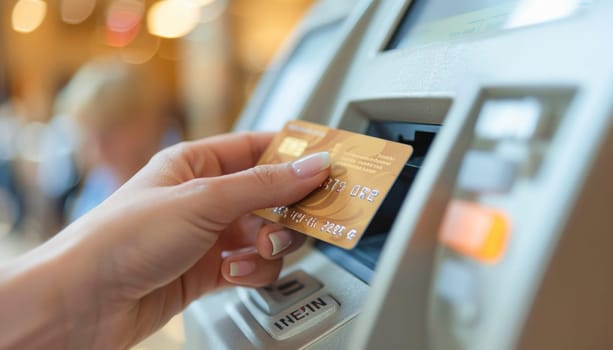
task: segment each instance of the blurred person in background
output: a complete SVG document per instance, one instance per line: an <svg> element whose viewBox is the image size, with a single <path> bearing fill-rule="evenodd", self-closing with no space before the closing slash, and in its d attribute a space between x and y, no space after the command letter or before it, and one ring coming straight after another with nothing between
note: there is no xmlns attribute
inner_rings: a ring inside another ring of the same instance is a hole
<svg viewBox="0 0 613 350"><path fill-rule="evenodd" d="M148 74L143 68L112 59L105 59L91 62L82 67L64 89L58 101L58 114L72 117L78 126L80 143L78 159L84 175L81 188L78 192L68 213L68 221L73 221L100 203L145 165L149 158L162 147L179 141L180 137L170 131L174 136L164 137L165 132L169 131L171 125L169 117L163 113L164 106L159 87L152 74Z"/></svg>

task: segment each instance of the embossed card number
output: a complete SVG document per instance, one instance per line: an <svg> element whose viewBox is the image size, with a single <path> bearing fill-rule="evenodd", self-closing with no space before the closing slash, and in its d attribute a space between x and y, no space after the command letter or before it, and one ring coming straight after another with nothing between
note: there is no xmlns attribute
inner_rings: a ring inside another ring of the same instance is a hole
<svg viewBox="0 0 613 350"><path fill-rule="evenodd" d="M312 153L329 150L331 157L331 175L321 186L300 202L287 207L270 208L256 211L256 215L316 238L346 249L351 249L357 244L377 210L412 153L412 147L407 145L349 132L302 121L290 121L275 137L257 164L267 164L287 162Z"/></svg>

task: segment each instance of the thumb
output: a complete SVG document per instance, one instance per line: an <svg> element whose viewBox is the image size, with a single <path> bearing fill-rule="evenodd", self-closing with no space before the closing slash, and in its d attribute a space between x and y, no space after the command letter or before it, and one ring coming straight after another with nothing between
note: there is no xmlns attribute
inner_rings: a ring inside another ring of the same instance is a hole
<svg viewBox="0 0 613 350"><path fill-rule="evenodd" d="M303 198L323 183L329 174L330 157L328 152L320 152L306 156L291 163L261 165L236 173L212 179L211 185L219 195L218 199L220 204L224 206L225 217L231 221L242 215L257 209L293 204Z"/></svg>

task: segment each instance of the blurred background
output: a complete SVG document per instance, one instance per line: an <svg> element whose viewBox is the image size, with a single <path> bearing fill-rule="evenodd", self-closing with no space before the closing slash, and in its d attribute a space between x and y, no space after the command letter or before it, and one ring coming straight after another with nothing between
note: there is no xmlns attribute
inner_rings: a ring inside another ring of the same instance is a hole
<svg viewBox="0 0 613 350"><path fill-rule="evenodd" d="M51 237L63 227L99 203L139 168L159 149L185 139L192 139L229 131L261 76L284 41L314 0L5 0L0 2L0 262L11 258ZM179 349L183 343L181 321L176 317L167 327L138 346L139 349Z"/></svg>

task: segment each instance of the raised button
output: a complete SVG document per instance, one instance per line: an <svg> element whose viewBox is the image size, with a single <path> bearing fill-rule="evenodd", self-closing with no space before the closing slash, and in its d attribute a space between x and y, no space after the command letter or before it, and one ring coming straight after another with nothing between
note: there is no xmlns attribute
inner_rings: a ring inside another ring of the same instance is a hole
<svg viewBox="0 0 613 350"><path fill-rule="evenodd" d="M261 310L270 315L274 315L293 304L322 288L321 283L303 271L297 270L280 279L268 286L249 290L248 295Z"/></svg>
<svg viewBox="0 0 613 350"><path fill-rule="evenodd" d="M513 184L517 171L517 163L490 152L473 150L468 152L465 156L458 177L458 187L464 190L478 192L495 192L499 193L508 191Z"/></svg>
<svg viewBox="0 0 613 350"><path fill-rule="evenodd" d="M268 318L264 322L260 322L263 328L276 340L281 340L289 338L304 331L309 328L319 323L326 318L338 311L339 306L335 299L328 295L323 295L308 299L285 312L274 317Z"/></svg>
<svg viewBox="0 0 613 350"><path fill-rule="evenodd" d="M507 217L502 211L482 206L476 203L460 200L452 200L449 204L441 227L439 239L442 243L460 253L471 257L479 261L491 263L498 261L503 254L506 248L510 227L509 221Z"/></svg>
<svg viewBox="0 0 613 350"><path fill-rule="evenodd" d="M494 140L509 139L526 140L530 139L537 133L543 111L543 106L536 98L522 98L520 99L494 99L486 101L483 105L480 112L475 129L477 137L484 139Z"/></svg>

